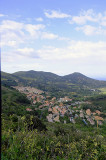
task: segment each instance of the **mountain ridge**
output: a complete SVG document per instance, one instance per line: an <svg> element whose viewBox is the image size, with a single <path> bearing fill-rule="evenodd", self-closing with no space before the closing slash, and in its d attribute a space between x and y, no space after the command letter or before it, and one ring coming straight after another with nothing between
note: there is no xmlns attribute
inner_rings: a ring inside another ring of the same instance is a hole
<svg viewBox="0 0 106 160"><path fill-rule="evenodd" d="M10 74L5 72L1 72L1 81L3 85L15 86L17 85L34 87L44 91L49 92L55 95L56 94L66 95L70 93L76 93L86 95L88 92L89 94L92 92L91 89L96 89L104 87L106 87L106 81L102 81L93 79L86 76L81 73L77 72L72 73L65 76L60 76L56 74L50 72L38 71L31 70L29 71L21 71Z"/></svg>
<svg viewBox="0 0 106 160"><path fill-rule="evenodd" d="M88 78L99 81L106 81L105 79L106 79L106 78L103 78L105 80L100 79L100 80L96 78L94 78L87 76L82 73L78 72L75 72L68 74L61 76L63 75L59 75L51 72L41 71L30 70L28 71L18 71L13 73L9 73L2 71L0 72L2 73L6 74L4 73L11 75L16 75L22 73L26 73L24 72L29 73L27 72L31 73L29 72L36 73L49 73L55 75L59 77L64 77L74 75L81 75Z"/></svg>

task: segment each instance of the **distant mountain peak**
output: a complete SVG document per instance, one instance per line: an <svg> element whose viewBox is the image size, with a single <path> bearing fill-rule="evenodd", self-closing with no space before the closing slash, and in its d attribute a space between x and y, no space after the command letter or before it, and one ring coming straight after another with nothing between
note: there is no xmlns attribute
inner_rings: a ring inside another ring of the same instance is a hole
<svg viewBox="0 0 106 160"><path fill-rule="evenodd" d="M82 73L78 72L75 72L71 74L75 75L84 75Z"/></svg>

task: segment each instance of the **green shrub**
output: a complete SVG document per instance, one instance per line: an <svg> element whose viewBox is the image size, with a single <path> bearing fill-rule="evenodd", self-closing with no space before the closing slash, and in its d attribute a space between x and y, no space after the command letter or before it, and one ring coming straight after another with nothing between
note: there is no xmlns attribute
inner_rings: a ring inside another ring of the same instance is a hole
<svg viewBox="0 0 106 160"><path fill-rule="evenodd" d="M44 130L45 132L47 130L46 125L42 123L42 122L38 117L31 115L26 115L25 121L27 124L28 131L29 130L38 129L40 131Z"/></svg>

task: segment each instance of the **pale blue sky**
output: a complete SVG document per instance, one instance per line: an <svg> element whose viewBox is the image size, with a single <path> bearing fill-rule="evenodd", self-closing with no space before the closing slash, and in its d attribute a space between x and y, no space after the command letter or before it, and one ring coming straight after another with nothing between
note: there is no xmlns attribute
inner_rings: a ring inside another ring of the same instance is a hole
<svg viewBox="0 0 106 160"><path fill-rule="evenodd" d="M47 71L55 73L59 75L64 75L69 74L75 72L80 72L90 77L97 78L102 78L106 79L106 0L42 0L1 0L0 5L0 15L1 49L1 69L6 72L11 73L22 70L26 70Z"/></svg>

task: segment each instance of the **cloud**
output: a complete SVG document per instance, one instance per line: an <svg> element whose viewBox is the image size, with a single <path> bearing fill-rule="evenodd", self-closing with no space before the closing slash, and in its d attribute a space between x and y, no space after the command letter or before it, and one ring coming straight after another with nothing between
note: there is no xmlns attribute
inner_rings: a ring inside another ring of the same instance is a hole
<svg viewBox="0 0 106 160"><path fill-rule="evenodd" d="M19 44L19 43L23 43L24 41L25 34L24 33L22 29L24 28L24 25L25 24L21 23L14 21L7 20L3 20L1 23L0 27L1 39L1 46L15 46Z"/></svg>
<svg viewBox="0 0 106 160"><path fill-rule="evenodd" d="M1 39L1 46L4 47L2 46L14 47L18 46L18 45L23 43L24 44L35 40L36 39L47 39L51 40L59 38L59 36L50 32L45 32L44 30L46 26L43 24L27 24L19 22L8 20L3 20L1 23L0 27Z"/></svg>
<svg viewBox="0 0 106 160"><path fill-rule="evenodd" d="M6 51L2 51L2 55L1 58L3 63L11 63L9 62L13 63L16 63L17 66L20 62L23 62L24 64L24 61L32 61L39 58L39 56L35 49L33 48L29 48L27 47L25 48L12 49L12 52L11 50L7 52Z"/></svg>
<svg viewBox="0 0 106 160"><path fill-rule="evenodd" d="M95 14L97 13L93 13L95 12L91 9L90 9L86 11L82 11L81 10L80 15L76 16L72 16L71 20L69 20L70 25L71 24L75 23L79 25L83 25L87 23L88 22L93 22L98 23L102 20L100 19L103 19L103 15L101 13Z"/></svg>
<svg viewBox="0 0 106 160"><path fill-rule="evenodd" d="M98 58L98 60L102 59L103 61L104 58L106 62L106 53L105 55L106 47L106 42L97 42L81 41L71 41L69 46L62 48L58 48L50 46L45 46L41 49L37 50L38 55L43 59L52 60L57 60L55 59L59 60L72 59L78 59L92 57ZM103 56L103 59L102 58Z"/></svg>
<svg viewBox="0 0 106 160"><path fill-rule="evenodd" d="M106 12L104 17L102 17L100 24L100 25L105 26L106 26Z"/></svg>
<svg viewBox="0 0 106 160"><path fill-rule="evenodd" d="M24 24L19 22L8 20L3 20L1 24L1 29L0 30L2 31L6 29L13 30L19 30L23 28L24 26Z"/></svg>
<svg viewBox="0 0 106 160"><path fill-rule="evenodd" d="M44 46L40 48L42 49L35 49L31 47L22 47L17 49L13 49L7 52L6 51L2 51L1 61L3 62L1 65L2 70L8 72L13 72L21 70L38 70L49 71L63 75L68 74L75 71L80 72L87 74L87 73L91 74L91 69L92 71L92 75L104 73L104 69L106 66L106 42L100 41L96 42L84 41L70 41L66 47L60 47L62 48L51 46Z"/></svg>
<svg viewBox="0 0 106 160"><path fill-rule="evenodd" d="M21 53L29 52L33 52L35 50L32 48L21 48L16 50L23 52Z"/></svg>
<svg viewBox="0 0 106 160"><path fill-rule="evenodd" d="M102 26L106 26L106 21L102 21L101 24Z"/></svg>
<svg viewBox="0 0 106 160"><path fill-rule="evenodd" d="M10 65L7 63L3 63L1 67L1 70L9 73L13 73L18 71L22 71L35 70L41 70L39 69L43 66L42 65L36 62L37 63L32 62L31 64L31 62L27 63L25 62L23 63L21 62L16 65L16 63L14 62Z"/></svg>
<svg viewBox="0 0 106 160"><path fill-rule="evenodd" d="M4 14L0 14L0 17L4 17L5 15Z"/></svg>
<svg viewBox="0 0 106 160"><path fill-rule="evenodd" d="M76 27L76 30L79 31L83 31L84 34L88 36L97 35L106 35L106 30L104 29L101 28L103 27L96 27L89 25L85 25L82 27Z"/></svg>
<svg viewBox="0 0 106 160"><path fill-rule="evenodd" d="M24 28L25 28L26 31L30 33L31 36L36 37L38 38L39 34L39 32L37 31L44 29L45 27L45 25L41 24L34 25L30 24L26 24Z"/></svg>
<svg viewBox="0 0 106 160"><path fill-rule="evenodd" d="M34 64L36 63L28 64L21 64L23 63L16 65L18 66L14 65L12 66L15 68L15 72L16 70L19 71L20 70L27 71L32 69L33 70L37 70L42 66L38 63Z"/></svg>
<svg viewBox="0 0 106 160"><path fill-rule="evenodd" d="M82 31L85 35L89 36L94 35L106 35L106 29L104 28L106 25L106 15L105 11L104 13L95 13L93 9L90 9L86 11L81 11L79 15L77 16L72 16L70 20L67 21L71 24L75 24L78 25L75 29L75 30L80 31Z"/></svg>
<svg viewBox="0 0 106 160"><path fill-rule="evenodd" d="M45 11L44 13L47 18L67 18L72 17L70 15L65 13L61 13L60 11L51 10L49 13L49 11Z"/></svg>
<svg viewBox="0 0 106 160"><path fill-rule="evenodd" d="M52 33L42 32L41 39L57 39L58 37L58 35Z"/></svg>
<svg viewBox="0 0 106 160"><path fill-rule="evenodd" d="M39 17L40 18L36 18L35 20L41 22L43 21L43 18Z"/></svg>
<svg viewBox="0 0 106 160"><path fill-rule="evenodd" d="M25 59L25 57L29 57L30 59L35 58L33 59L39 58L39 56L34 48L30 48L26 47L27 48L21 48L17 49L16 54L19 55L23 56Z"/></svg>
<svg viewBox="0 0 106 160"><path fill-rule="evenodd" d="M21 31L11 31L8 30L4 31L1 35L1 47L5 46L14 47L18 46L18 44L24 43L25 36L24 33L19 32Z"/></svg>
<svg viewBox="0 0 106 160"><path fill-rule="evenodd" d="M1 46L6 46L15 47L22 43L24 43L32 39L32 38L36 39L40 37L41 33L41 29L42 31L45 27L45 25L41 24L34 24L36 25L32 24L34 25L30 24L27 24L19 22L8 20L3 20L1 23L0 27L1 39Z"/></svg>
<svg viewBox="0 0 106 160"><path fill-rule="evenodd" d="M84 31L82 32L86 35L94 35L92 34L96 33L96 27L90 26L91 25L86 25L82 27L76 27L76 30L79 31Z"/></svg>
<svg viewBox="0 0 106 160"><path fill-rule="evenodd" d="M45 16L49 18L68 18L65 20L70 20L71 25L68 32L65 28L64 32L61 32L62 37L57 34L50 31L57 28L50 27L40 23L42 20L41 16L32 22L35 24L32 24L27 21L26 23L22 22L15 21L9 20L2 20L0 26L1 37L2 55L2 59L3 65L2 63L3 68L10 70L24 70L22 69L28 70L32 69L37 70L37 69L42 70L59 72L64 73L70 73L72 69L78 71L79 68L83 69L85 66L85 74L87 68L92 69L94 65L98 73L97 67L99 70L103 70L104 66L106 66L106 41L97 41L95 38L95 42L89 41L71 41L69 36L64 38L64 34L73 32L71 27L75 27L75 31L79 31L83 33L88 36L97 35L106 35L106 28L105 30L106 22L106 13L96 13L92 10L83 11L78 15L71 16L67 14L57 11L51 10L53 11L45 11ZM78 38L75 33L75 37L74 40ZM41 65L36 66L36 64L42 64ZM66 41L65 44L62 40ZM46 44L47 46L42 46ZM51 40L51 47L50 45ZM105 37L102 38L105 39ZM42 66L43 63L43 68Z"/></svg>
<svg viewBox="0 0 106 160"><path fill-rule="evenodd" d="M20 48L22 49L18 49L16 50L22 53L26 53L24 54L29 53L35 52L34 51L34 49L32 48Z"/></svg>

